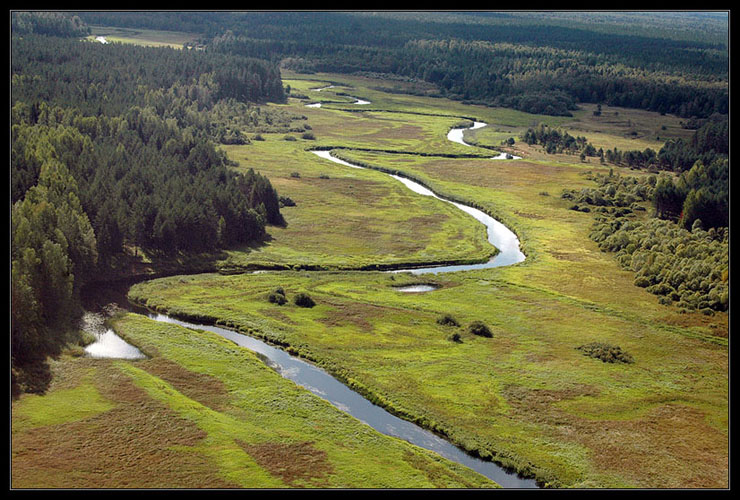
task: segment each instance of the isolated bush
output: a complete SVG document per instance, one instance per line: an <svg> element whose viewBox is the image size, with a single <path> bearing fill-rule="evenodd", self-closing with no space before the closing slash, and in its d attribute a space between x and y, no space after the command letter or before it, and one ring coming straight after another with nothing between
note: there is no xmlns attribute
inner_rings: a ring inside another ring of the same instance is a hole
<svg viewBox="0 0 740 500"><path fill-rule="evenodd" d="M314 307L315 303L311 297L307 294L302 292L297 294L294 299L294 302L297 306L309 308Z"/></svg>
<svg viewBox="0 0 740 500"><path fill-rule="evenodd" d="M436 319L436 322L441 325L446 326L460 326L458 321L452 316L450 314L446 314Z"/></svg>
<svg viewBox="0 0 740 500"><path fill-rule="evenodd" d="M296 204L290 197L284 196L279 196L279 200L280 208L285 207L289 207L296 206Z"/></svg>
<svg viewBox="0 0 740 500"><path fill-rule="evenodd" d="M291 171L290 177L295 178L300 178L300 173L296 171L292 172Z"/></svg>
<svg viewBox="0 0 740 500"><path fill-rule="evenodd" d="M469 332L475 335L486 337L493 337L493 335L489 328L481 321L475 321L470 324L468 328Z"/></svg>
<svg viewBox="0 0 740 500"><path fill-rule="evenodd" d="M459 343L461 342L461 336L457 331L449 336L448 335L448 340Z"/></svg>
<svg viewBox="0 0 740 500"><path fill-rule="evenodd" d="M274 303L280 305L285 304L287 301L286 297L283 295L272 292L268 294L268 300L270 303Z"/></svg>
<svg viewBox="0 0 740 500"><path fill-rule="evenodd" d="M282 287L278 287L278 288L268 294L268 302L273 303L280 305L285 304L287 300L285 293Z"/></svg>
<svg viewBox="0 0 740 500"><path fill-rule="evenodd" d="M315 136L313 132L307 131L302 134L302 138L308 140L315 140Z"/></svg>
<svg viewBox="0 0 740 500"><path fill-rule="evenodd" d="M613 363L617 362L628 363L634 363L634 360L631 355L623 351L621 347L599 342L594 342L577 347L578 350L582 351L584 355L598 359L604 362Z"/></svg>

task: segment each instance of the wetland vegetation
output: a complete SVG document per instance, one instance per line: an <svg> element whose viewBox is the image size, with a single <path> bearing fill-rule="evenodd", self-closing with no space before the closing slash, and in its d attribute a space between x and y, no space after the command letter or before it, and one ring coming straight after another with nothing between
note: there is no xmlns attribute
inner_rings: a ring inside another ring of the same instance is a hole
<svg viewBox="0 0 740 500"><path fill-rule="evenodd" d="M123 13L75 13L12 13L11 74L11 483L16 488L493 488L497 481L453 460L380 432L270 368L259 355L202 328L154 321L152 311L257 338L318 366L371 403L444 439L470 454L555 488L729 488L729 149L726 21L719 13L607 14L596 24L591 14L483 13ZM118 302L104 324L145 355L138 359L94 358L83 349L95 339L77 326L83 310ZM485 227L458 206L411 190L391 175L410 180L446 199L474 207L512 230L523 258L495 267L474 267L502 251L491 245Z"/></svg>

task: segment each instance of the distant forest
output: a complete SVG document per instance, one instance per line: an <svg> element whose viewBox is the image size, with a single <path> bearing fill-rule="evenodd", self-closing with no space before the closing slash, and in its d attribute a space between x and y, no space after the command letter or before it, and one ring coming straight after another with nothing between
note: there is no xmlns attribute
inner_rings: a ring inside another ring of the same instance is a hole
<svg viewBox="0 0 740 500"><path fill-rule="evenodd" d="M598 103L675 114L682 117L707 117L715 113L727 114L729 103L729 59L727 45L714 36L699 41L693 36L668 36L672 20L667 18L662 31L649 25L637 30L627 19L622 26L629 35L606 29L586 29L582 22L551 21L522 13L476 13L461 17L445 12L431 20L432 13L406 13L377 15L346 12L218 12L140 13L81 12L77 13L87 24L186 31L200 34L208 52L249 56L281 63L287 68L301 72L373 73L388 74L426 81L436 86L438 95L482 104L509 107L528 112L555 115L569 115L579 102ZM709 16L692 20L697 24L685 27L684 33L716 27Z"/></svg>

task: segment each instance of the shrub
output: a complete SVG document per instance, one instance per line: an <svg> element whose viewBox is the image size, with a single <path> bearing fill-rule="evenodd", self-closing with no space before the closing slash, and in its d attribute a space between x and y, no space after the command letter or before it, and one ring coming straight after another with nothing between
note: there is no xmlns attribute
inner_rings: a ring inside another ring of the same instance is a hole
<svg viewBox="0 0 740 500"><path fill-rule="evenodd" d="M475 321L470 324L468 328L469 332L475 335L491 338L493 335L489 328L481 321Z"/></svg>
<svg viewBox="0 0 740 500"><path fill-rule="evenodd" d="M281 208L284 207L289 207L296 206L296 203L290 198L286 196L279 196L279 203Z"/></svg>
<svg viewBox="0 0 740 500"><path fill-rule="evenodd" d="M274 303L280 305L284 304L288 301L284 295L273 292L272 292L268 294L268 300L270 303Z"/></svg>
<svg viewBox="0 0 740 500"><path fill-rule="evenodd" d="M289 141L297 141L296 137L295 137L291 135L286 135L285 137L284 135L284 140Z"/></svg>
<svg viewBox="0 0 740 500"><path fill-rule="evenodd" d="M285 304L287 300L285 293L282 287L278 287L278 288L268 294L268 302L273 303L280 305Z"/></svg>
<svg viewBox="0 0 740 500"><path fill-rule="evenodd" d="M448 340L453 341L451 342L461 343L461 336L457 331L449 336L448 335Z"/></svg>
<svg viewBox="0 0 740 500"><path fill-rule="evenodd" d="M628 363L633 363L634 361L631 355L625 352L618 346L598 342L594 342L577 347L578 350L582 351L584 355L598 359L604 362L613 363L617 362Z"/></svg>
<svg viewBox="0 0 740 500"><path fill-rule="evenodd" d="M308 140L315 140L315 136L313 132L307 131L302 134L302 138Z"/></svg>
<svg viewBox="0 0 740 500"><path fill-rule="evenodd" d="M436 322L441 325L446 326L460 326L458 321L452 316L450 314L446 314L436 319Z"/></svg>
<svg viewBox="0 0 740 500"><path fill-rule="evenodd" d="M314 307L315 303L311 297L305 293L300 292L294 297L294 302L297 306L309 308Z"/></svg>
<svg viewBox="0 0 740 500"><path fill-rule="evenodd" d="M291 171L290 177L295 178L300 178L300 173L296 171L292 172Z"/></svg>

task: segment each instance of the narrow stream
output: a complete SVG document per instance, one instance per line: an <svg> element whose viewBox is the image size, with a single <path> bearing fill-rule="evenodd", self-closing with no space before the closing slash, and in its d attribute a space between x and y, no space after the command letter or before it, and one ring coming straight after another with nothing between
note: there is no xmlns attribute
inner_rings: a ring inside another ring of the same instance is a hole
<svg viewBox="0 0 740 500"><path fill-rule="evenodd" d="M448 459L469 467L506 488L538 488L534 479L524 479L492 462L473 457L441 437L412 423L392 415L381 407L372 403L318 367L302 359L292 356L285 351L267 344L255 338L238 333L231 330L211 325L196 324L176 319L157 313L150 313L149 317L157 321L172 323L188 328L206 330L222 336L263 356L267 364L284 376L340 409L384 434L402 439L438 454Z"/></svg>
<svg viewBox="0 0 740 500"><path fill-rule="evenodd" d="M172 323L188 328L206 330L222 336L261 355L266 363L282 375L384 434L399 438L426 449L433 451L446 458L471 468L506 488L538 488L535 480L522 478L494 463L470 455L441 437L412 423L397 417L369 401L318 367L255 338L212 325L196 324L176 319L163 314L147 312L148 316L157 321ZM519 241L515 234L502 224L478 209L443 198L418 183L397 175L390 175L418 194L433 197L453 205L471 215L486 226L489 242L499 249L499 253L487 262L479 264L452 266L443 266L398 270L392 272L410 272L415 274L440 273L488 268L509 265L523 261L525 257L519 247ZM122 357L126 359L137 359L145 356L110 330L96 332L99 340L85 348L90 357ZM331 156L330 151L313 151L316 155L339 164L353 168L364 168ZM436 288L417 284L415 288L399 291L418 292L432 291ZM120 300L119 305L126 307L126 300ZM131 306L137 312L141 312L139 307Z"/></svg>
<svg viewBox="0 0 740 500"><path fill-rule="evenodd" d="M391 272L410 272L414 274L441 273L491 268L515 264L523 261L526 257L520 248L520 243L516 235L507 227L481 210L441 197L422 185L407 178L396 175L388 174L416 193L421 195L433 197L451 204L472 216L486 226L488 241L500 252L487 262L476 264L424 267L395 270ZM334 157L330 151L311 151L320 157L348 167L362 169L362 167Z"/></svg>

